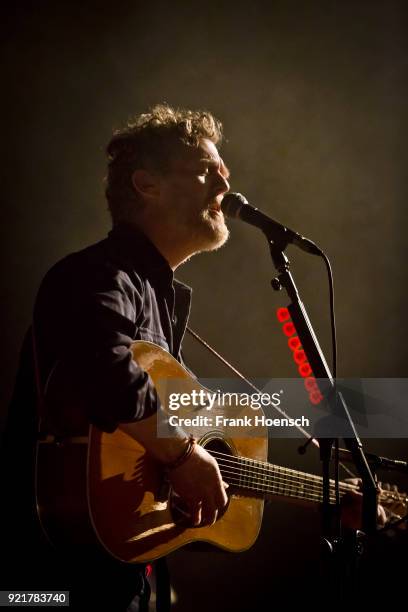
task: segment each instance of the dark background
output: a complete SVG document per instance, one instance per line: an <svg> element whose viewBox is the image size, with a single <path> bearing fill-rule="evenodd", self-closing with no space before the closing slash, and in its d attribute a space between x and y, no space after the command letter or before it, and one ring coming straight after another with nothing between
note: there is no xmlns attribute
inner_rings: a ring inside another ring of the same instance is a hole
<svg viewBox="0 0 408 612"><path fill-rule="evenodd" d="M58 258L103 237L110 225L103 194L104 148L113 129L154 103L166 101L173 105L209 109L223 121L227 140L221 152L232 173L231 187L267 213L317 242L331 258L335 280L339 358L338 373L340 377L405 377L407 373L405 262L407 131L407 4L394 1L316 2L155 2L150 4L135 2L21 3L3 12L3 117L2 212L1 235L3 273L2 278L1 430L4 424L22 337L29 323L34 297L43 274ZM274 293L268 284L273 275L265 240L256 229L233 223L231 240L222 251L197 257L177 272L179 278L195 287L191 325L247 375L257 377L294 377L295 370L275 317L275 307L286 304L285 296ZM217 592L216 610L241 609L265 595L272 583L283 592L289 579L312 578L317 564L318 513L276 501L267 508L262 534L255 548L242 555L177 552L170 562L181 609L205 609ZM326 356L331 359L327 280L322 262L288 248L293 271ZM313 450L303 459L296 454L297 441L271 442L270 461L307 470L319 469ZM228 375L199 347L186 338L185 351L190 366L201 376ZM366 449L408 460L408 445L406 440L368 441Z"/></svg>

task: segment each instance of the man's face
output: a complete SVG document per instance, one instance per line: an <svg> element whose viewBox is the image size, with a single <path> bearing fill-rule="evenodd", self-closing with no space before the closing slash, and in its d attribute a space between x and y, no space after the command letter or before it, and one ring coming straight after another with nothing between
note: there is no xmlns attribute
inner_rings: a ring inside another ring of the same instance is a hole
<svg viewBox="0 0 408 612"><path fill-rule="evenodd" d="M223 196L229 189L228 177L229 172L221 158L214 143L208 139L202 139L198 147L194 147L185 145L178 151L170 162L169 169L160 179L159 215L176 240L184 241L192 247L192 252L215 249L224 244L229 235L221 208L221 203Z"/></svg>

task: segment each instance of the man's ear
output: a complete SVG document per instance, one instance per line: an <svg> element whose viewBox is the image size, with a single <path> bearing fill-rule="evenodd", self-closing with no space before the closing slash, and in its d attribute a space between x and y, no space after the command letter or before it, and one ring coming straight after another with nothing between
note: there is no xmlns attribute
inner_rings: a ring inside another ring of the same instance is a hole
<svg viewBox="0 0 408 612"><path fill-rule="evenodd" d="M158 177L154 174L144 169L138 169L133 172L131 179L133 186L137 193L145 199L149 199L157 197L159 190L159 184Z"/></svg>

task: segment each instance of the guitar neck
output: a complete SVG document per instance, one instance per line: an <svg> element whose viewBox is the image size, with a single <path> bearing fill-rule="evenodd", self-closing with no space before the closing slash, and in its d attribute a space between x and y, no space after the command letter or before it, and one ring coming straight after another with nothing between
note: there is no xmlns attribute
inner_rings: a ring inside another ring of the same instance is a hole
<svg viewBox="0 0 408 612"><path fill-rule="evenodd" d="M210 451L218 463L224 481L238 489L248 492L252 492L256 495L269 496L276 495L317 502L323 502L323 478L319 476L272 464L240 456L236 456L214 451ZM398 502L406 505L408 501L406 494L394 491L380 490L378 497L378 501L384 504L388 504ZM348 492L360 490L357 485L340 481L339 486L340 498ZM330 478L330 503L334 504L336 500L335 493L335 481Z"/></svg>
<svg viewBox="0 0 408 612"><path fill-rule="evenodd" d="M236 456L214 451L210 451L218 463L224 481L238 489L266 497L274 495L289 497L315 502L323 502L323 478L319 476L272 464L240 456ZM405 512L408 501L407 494L396 491L380 490L377 500L384 505L395 503L404 504ZM341 481L339 485L340 498L350 491L359 492L358 485ZM335 481L330 478L330 503L334 505L336 501L335 488Z"/></svg>
<svg viewBox="0 0 408 612"><path fill-rule="evenodd" d="M224 481L236 488L264 496L276 495L318 502L323 502L323 479L319 476L256 460L210 451L217 461ZM358 491L358 486L348 483L340 482L340 497L349 491ZM330 503L335 503L335 481L330 479Z"/></svg>

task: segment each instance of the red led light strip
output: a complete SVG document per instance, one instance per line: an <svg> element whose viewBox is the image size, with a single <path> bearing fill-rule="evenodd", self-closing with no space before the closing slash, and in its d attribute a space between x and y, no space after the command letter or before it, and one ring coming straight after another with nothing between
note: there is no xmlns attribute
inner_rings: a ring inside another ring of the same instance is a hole
<svg viewBox="0 0 408 612"><path fill-rule="evenodd" d="M296 334L296 329L294 323L291 321L290 314L287 308L282 307L277 309L277 318L280 323L282 323L282 330L286 337L288 337L288 345L292 353L293 359L297 366L298 371L301 377L304 378L304 386L309 395L310 402L314 405L318 405L323 400L323 396L320 391L310 365L307 360L305 352L302 347L299 337Z"/></svg>

